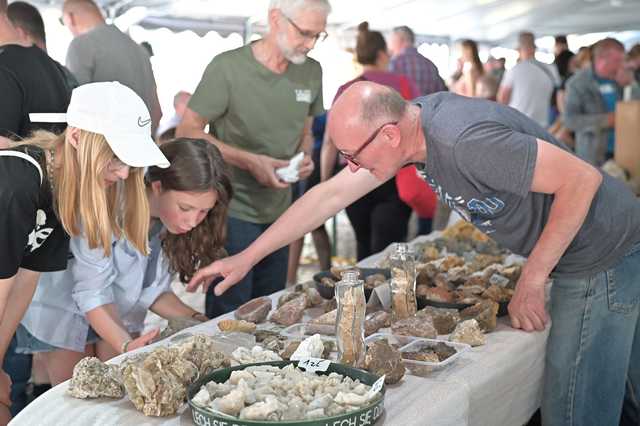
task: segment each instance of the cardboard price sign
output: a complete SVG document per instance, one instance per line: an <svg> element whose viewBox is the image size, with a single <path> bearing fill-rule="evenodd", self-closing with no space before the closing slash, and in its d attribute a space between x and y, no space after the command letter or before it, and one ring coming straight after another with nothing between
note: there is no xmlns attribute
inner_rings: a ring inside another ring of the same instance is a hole
<svg viewBox="0 0 640 426"><path fill-rule="evenodd" d="M327 360L315 358L302 358L298 363L298 367L305 370L309 372L325 372L328 368L331 362L330 360Z"/></svg>

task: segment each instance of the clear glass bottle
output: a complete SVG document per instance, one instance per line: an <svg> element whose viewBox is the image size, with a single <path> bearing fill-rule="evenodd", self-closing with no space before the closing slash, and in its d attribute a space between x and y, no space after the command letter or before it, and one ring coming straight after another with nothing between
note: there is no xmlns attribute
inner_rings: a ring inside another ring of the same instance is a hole
<svg viewBox="0 0 640 426"><path fill-rule="evenodd" d="M364 292L364 281L359 279L359 272L354 270L349 270L341 274L342 279L336 285L337 312L336 331L338 350L339 362L348 365L357 367L363 365L365 352L364 333L364 327L366 306L366 302Z"/></svg>
<svg viewBox="0 0 640 426"><path fill-rule="evenodd" d="M417 312L416 291L416 267L414 255L409 249L408 243L397 243L390 258L391 276L392 308L392 320L401 320L413 316Z"/></svg>

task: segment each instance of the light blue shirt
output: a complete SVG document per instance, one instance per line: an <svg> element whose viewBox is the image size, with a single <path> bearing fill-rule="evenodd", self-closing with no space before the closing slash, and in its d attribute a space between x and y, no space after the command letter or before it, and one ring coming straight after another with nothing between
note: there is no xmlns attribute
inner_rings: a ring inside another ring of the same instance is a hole
<svg viewBox="0 0 640 426"><path fill-rule="evenodd" d="M148 309L162 293L171 291L170 287L172 276L169 272L169 266L162 252L160 237L163 227L158 223L151 229L149 237L150 254L146 257L138 251L125 239L113 240L111 257L105 257L103 249L89 249L86 239L79 237L71 238L70 247L73 256L65 271L46 273L42 273L32 301L22 321L27 330L38 339L57 347L82 352L85 348L89 324L85 317L86 312L110 303L115 304L123 323L130 333L142 331Z"/></svg>

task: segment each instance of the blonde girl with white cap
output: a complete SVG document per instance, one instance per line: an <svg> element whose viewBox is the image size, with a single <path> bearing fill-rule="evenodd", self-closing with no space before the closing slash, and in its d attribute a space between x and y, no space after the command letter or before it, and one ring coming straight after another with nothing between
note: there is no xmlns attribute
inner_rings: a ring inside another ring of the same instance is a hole
<svg viewBox="0 0 640 426"><path fill-rule="evenodd" d="M31 122L67 122L67 130L59 136L41 131L8 149L0 150L0 318L0 362L2 362L15 330L32 298L40 272L66 269L70 236L85 235L90 248L100 247L109 255L113 235L125 235L136 249L146 254L149 223L149 208L143 180L143 166L169 167L169 162L151 139L149 113L143 101L130 89L116 82L86 84L73 91L67 114L30 114ZM9 400L10 380L2 370L0 376L0 405L0 418L5 416Z"/></svg>

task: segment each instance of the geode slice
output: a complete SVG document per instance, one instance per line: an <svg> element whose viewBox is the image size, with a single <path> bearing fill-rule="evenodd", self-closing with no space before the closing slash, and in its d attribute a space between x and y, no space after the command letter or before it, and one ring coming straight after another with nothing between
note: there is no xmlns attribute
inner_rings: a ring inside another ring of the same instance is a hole
<svg viewBox="0 0 640 426"><path fill-rule="evenodd" d="M461 319L458 310L454 309L449 309L437 308L430 306L428 306L418 312L416 316L425 316L430 318L439 335L448 334L452 332Z"/></svg>
<svg viewBox="0 0 640 426"><path fill-rule="evenodd" d="M272 302L271 298L267 296L257 298L253 299L239 307L235 312L235 319L242 320L257 324L265 321L272 307Z"/></svg>
<svg viewBox="0 0 640 426"><path fill-rule="evenodd" d="M302 295L290 301L279 308L271 315L270 320L280 325L289 326L299 322L301 320L308 303L306 295Z"/></svg>
<svg viewBox="0 0 640 426"><path fill-rule="evenodd" d="M477 321L474 319L461 322L450 336L449 340L453 342L464 343L468 344L473 347L484 345L486 342L486 337L481 331Z"/></svg>
<svg viewBox="0 0 640 426"><path fill-rule="evenodd" d="M414 316L409 318L397 321L391 325L392 333L405 336L413 336L433 339L437 336L437 332L432 322L425 317Z"/></svg>
<svg viewBox="0 0 640 426"><path fill-rule="evenodd" d="M498 303L491 300L483 300L483 301L465 309L460 312L460 316L462 320L476 319L480 328L483 332L487 333L495 330L497 323L497 315L499 307Z"/></svg>
<svg viewBox="0 0 640 426"><path fill-rule="evenodd" d="M69 387L67 393L71 396L82 399L105 397L118 399L124 397L124 391L121 374L118 366L105 364L96 357L87 357L82 359L75 365Z"/></svg>
<svg viewBox="0 0 640 426"><path fill-rule="evenodd" d="M405 374L405 368L402 359L401 353L396 349L389 345L386 339L380 339L368 344L365 359L365 369L378 376L385 375L385 384L393 384L399 382Z"/></svg>

